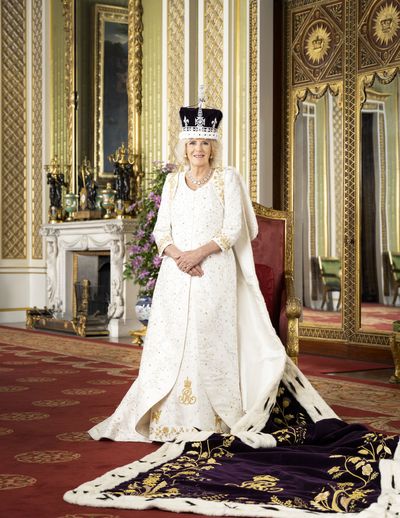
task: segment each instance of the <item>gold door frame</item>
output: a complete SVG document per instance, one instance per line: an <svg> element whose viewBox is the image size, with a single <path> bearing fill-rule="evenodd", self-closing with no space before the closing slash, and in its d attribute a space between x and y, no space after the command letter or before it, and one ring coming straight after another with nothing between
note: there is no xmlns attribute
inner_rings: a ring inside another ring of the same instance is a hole
<svg viewBox="0 0 400 518"><path fill-rule="evenodd" d="M290 123L289 128L287 154L289 166L287 170L291 172L286 183L287 189L286 210L293 211L294 207L294 150L295 128L296 120L299 113L299 103L305 101L309 95L312 99L320 99L328 92L338 99L338 105L342 107L343 99L343 84L341 80L329 83L323 83L316 85L312 85L302 88L293 88L289 94L290 106L289 119ZM323 339L345 340L343 329L343 318L340 326L331 327L325 326L321 327L316 324L312 324L306 325L300 324L300 337L318 338ZM344 268L342 269L344 275Z"/></svg>
<svg viewBox="0 0 400 518"><path fill-rule="evenodd" d="M343 104L344 76L343 56L344 52L344 13L336 10L339 2L330 0L287 0L285 7L286 77L285 86L286 118L284 128L284 151L286 158L284 162L284 172L282 186L283 205L285 210L293 212L294 204L294 151L295 123L299 110L299 102L304 101L309 95L315 99L319 99L328 92L339 99L339 104ZM345 341L345 316L342 308L342 319L340 327L322 327L315 325L299 325L299 336L305 338ZM349 274L347 265L342 256L342 269L343 275L342 292ZM316 53L312 43L316 40L323 43L325 47L320 54ZM343 124L343 138L345 130L345 116L343 108L342 120ZM331 43L334 38L337 42L335 49ZM345 177L345 159L343 155L343 168ZM344 256L345 242L342 242L342 252ZM346 178L342 189L345 191ZM326 9L321 12L321 6Z"/></svg>
<svg viewBox="0 0 400 518"><path fill-rule="evenodd" d="M371 85L377 76L382 81L390 82L400 69L399 60L400 52L381 54L376 64L366 58L365 33L366 21L376 15L380 6L379 0L368 0L360 7L360 3L349 0L286 0L285 9L286 74L285 89L286 110L284 151L286 158L283 174L283 185L282 196L285 210L293 210L293 161L294 121L296 114L296 103L310 93L315 96L335 82L320 79L313 82L312 70L305 70L293 44L297 33L303 22L309 20L311 24L316 16L316 11L337 19L338 24L332 23L336 32L336 45L343 45L342 63L337 65L339 76L338 80L343 82L343 161L344 171L343 250L342 255L343 280L342 293L343 308L342 329L316 328L300 326L300 337L329 340L342 341L349 343L390 347L394 337L388 332L369 332L361 329L360 257L360 150L359 146L360 132L361 107L365 97L365 88ZM295 85L297 79L304 82L304 87ZM325 75L327 70L322 69L318 74ZM298 71L298 75L294 78L293 70Z"/></svg>
<svg viewBox="0 0 400 518"><path fill-rule="evenodd" d="M375 72L364 74L359 74L357 78L357 89L355 126L356 130L356 142L360 142L361 134L361 109L366 100L366 89L372 86L376 78L383 84L389 84L400 71L400 66L373 71ZM355 331L353 341L357 343L387 346L391 346L391 335L387 332L368 332L361 329L361 284L360 267L355 269L356 287L356 302L355 306L359 309L353 314ZM357 265L361 265L361 230L360 226L361 218L360 187L361 189L360 166L360 147L355 154L357 177L357 194L355 206L356 245L356 256L355 260Z"/></svg>

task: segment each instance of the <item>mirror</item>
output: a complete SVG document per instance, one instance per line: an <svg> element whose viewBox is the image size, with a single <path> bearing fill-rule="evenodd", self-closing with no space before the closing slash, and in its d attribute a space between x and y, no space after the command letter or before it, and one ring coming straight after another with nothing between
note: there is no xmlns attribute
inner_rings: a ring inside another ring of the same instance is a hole
<svg viewBox="0 0 400 518"><path fill-rule="evenodd" d="M79 192L81 178L79 168L85 157L89 159L97 181L101 188L113 174L113 169L107 157L124 143L136 157L134 169L141 178L140 135L142 100L142 81L143 11L141 0L63 0L63 2L51 2L52 31L51 35L52 73L52 155L59 157L61 164L70 165L72 170L70 188L71 192Z"/></svg>
<svg viewBox="0 0 400 518"><path fill-rule="evenodd" d="M295 266L296 294L303 302L303 325L310 326L342 327L341 297L342 287L343 193L343 119L340 88L335 90L328 88L313 94L310 90L294 94L297 114L294 123L293 159L294 183L295 241Z"/></svg>
<svg viewBox="0 0 400 518"><path fill-rule="evenodd" d="M360 235L360 278L361 328L368 331L391 332L393 321L400 319L400 76L398 72L389 82L387 74L381 73L362 87L362 97L360 143L361 152L360 161L360 211L359 215Z"/></svg>
<svg viewBox="0 0 400 518"><path fill-rule="evenodd" d="M80 165L86 155L96 171L98 182L103 183L113 175L113 168L107 157L115 151L123 141L126 145L128 141L128 88L127 84L128 72L128 0L75 0L75 73L76 103L75 150L76 164Z"/></svg>

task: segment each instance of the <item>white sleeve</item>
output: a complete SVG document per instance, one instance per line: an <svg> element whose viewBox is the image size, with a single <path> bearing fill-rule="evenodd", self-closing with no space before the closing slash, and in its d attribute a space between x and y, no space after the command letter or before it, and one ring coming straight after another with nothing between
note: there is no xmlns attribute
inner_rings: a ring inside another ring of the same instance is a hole
<svg viewBox="0 0 400 518"><path fill-rule="evenodd" d="M239 237L242 227L242 213L241 194L240 179L237 172L232 169L228 169L225 174L224 185L224 215L222 229L211 239L220 247L222 251L227 251L234 245Z"/></svg>
<svg viewBox="0 0 400 518"><path fill-rule="evenodd" d="M164 184L162 193L160 206L158 212L156 223L154 227L153 234L158 250L159 255L161 256L168 245L173 244L171 230L170 207L171 203L170 180L171 173L169 173Z"/></svg>

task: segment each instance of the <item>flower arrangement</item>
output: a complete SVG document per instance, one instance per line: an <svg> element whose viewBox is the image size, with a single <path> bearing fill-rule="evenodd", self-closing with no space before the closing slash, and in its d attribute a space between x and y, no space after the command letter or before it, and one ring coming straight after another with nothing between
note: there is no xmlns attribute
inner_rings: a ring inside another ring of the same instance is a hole
<svg viewBox="0 0 400 518"><path fill-rule="evenodd" d="M124 279L133 279L134 283L139 285L139 294L142 296L152 296L159 270L162 260L158 253L157 247L152 233L156 222L158 210L161 200L161 195L163 187L167 174L173 171L177 167L173 164L158 161L153 163L154 168L153 173L154 179L148 192L144 195L142 199L132 205L130 209L136 211L137 227L133 234L132 239L128 244L128 260L124 265Z"/></svg>

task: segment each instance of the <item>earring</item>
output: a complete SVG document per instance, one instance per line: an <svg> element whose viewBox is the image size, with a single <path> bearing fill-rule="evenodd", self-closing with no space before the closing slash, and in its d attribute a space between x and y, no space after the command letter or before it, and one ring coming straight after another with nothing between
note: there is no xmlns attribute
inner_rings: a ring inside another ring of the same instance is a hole
<svg viewBox="0 0 400 518"><path fill-rule="evenodd" d="M187 154L185 152L184 158L187 158Z"/></svg>
<svg viewBox="0 0 400 518"><path fill-rule="evenodd" d="M210 155L210 159L213 159L213 157L214 156Z"/></svg>

